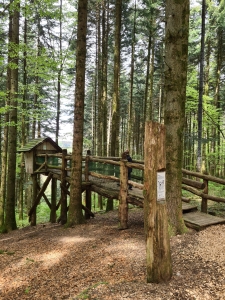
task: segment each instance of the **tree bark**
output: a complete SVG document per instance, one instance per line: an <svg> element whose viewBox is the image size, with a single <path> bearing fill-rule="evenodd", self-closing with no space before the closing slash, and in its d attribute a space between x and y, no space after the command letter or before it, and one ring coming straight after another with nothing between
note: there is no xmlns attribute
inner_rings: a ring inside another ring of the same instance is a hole
<svg viewBox="0 0 225 300"><path fill-rule="evenodd" d="M67 151L66 149L63 149L62 156L62 161L61 186L61 223L62 225L66 224L67 220L67 195L64 190L64 189L66 186L66 178L67 174L66 167L67 163L66 159Z"/></svg>
<svg viewBox="0 0 225 300"><path fill-rule="evenodd" d="M19 45L19 2L14 8L12 20L12 34L9 34L10 38L9 42L13 44L13 50L9 53L10 63L14 65L9 72L10 76L7 80L9 81L9 87L10 85L9 94L9 102L11 108L9 114L9 121L8 144L8 169L7 186L6 207L5 226L8 231L17 229L15 214L16 194L15 195L16 177L16 162L17 140L17 120L18 86L18 67Z"/></svg>
<svg viewBox="0 0 225 300"><path fill-rule="evenodd" d="M108 1L104 0L102 10L103 8L102 15L102 95L101 100L102 104L103 120L103 152L103 156L107 156L107 122L108 118L107 101L107 92L108 72L108 34L109 30L108 25L108 12L109 10L108 5Z"/></svg>
<svg viewBox="0 0 225 300"><path fill-rule="evenodd" d="M178 1L172 0L166 0L166 21L165 52L165 114L166 136L166 182L167 204L171 229L174 234L184 232L186 229L182 216L181 190L182 188L182 174L183 150L183 134L185 122L185 105L186 93L187 71L188 38L189 24L189 0Z"/></svg>
<svg viewBox="0 0 225 300"><path fill-rule="evenodd" d="M87 21L87 8L88 0L79 0L78 5L78 24L77 39L76 62L76 81L75 100L74 123L73 140L72 159L71 182L71 188L69 210L67 224L67 226L71 226L75 224L80 224L84 222L84 218L82 212L82 161L83 139L84 110L85 84L85 72L86 50L86 43Z"/></svg>
<svg viewBox="0 0 225 300"><path fill-rule="evenodd" d="M200 63L199 84L199 89L198 110L198 135L197 156L197 161L196 168L198 172L201 172L202 164L202 110L203 100L204 76L204 59L205 39L205 22L206 4L205 0L203 0L202 3L202 17L201 38L201 42Z"/></svg>
<svg viewBox="0 0 225 300"><path fill-rule="evenodd" d="M111 156L118 156L119 154L119 133L120 117L119 113L120 109L119 95L120 73L120 57L121 35L121 18L122 4L122 0L116 0L116 6L115 11L116 15L115 28L115 38L114 59L114 79L113 94L112 115L112 123L111 144Z"/></svg>
<svg viewBox="0 0 225 300"><path fill-rule="evenodd" d="M63 53L62 52L62 0L60 0L60 12L59 37L59 67L58 71L57 90L57 103L56 122L56 142L58 145L59 139L60 119L60 115L61 97L61 81L63 65L62 58Z"/></svg>

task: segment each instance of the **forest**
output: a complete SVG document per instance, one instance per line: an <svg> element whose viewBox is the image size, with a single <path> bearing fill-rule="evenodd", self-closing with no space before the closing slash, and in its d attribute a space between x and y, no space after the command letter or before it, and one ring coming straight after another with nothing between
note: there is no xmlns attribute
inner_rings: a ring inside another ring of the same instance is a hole
<svg viewBox="0 0 225 300"><path fill-rule="evenodd" d="M86 15L79 19L79 0L56 0L28 1L11 0L0 2L0 55L0 98L1 152L0 227L4 225L10 230L16 229L15 214L15 206L26 204L29 197L28 180L24 167L23 156L16 151L32 139L49 136L59 144L71 141L74 157L74 172L79 175L76 157L90 149L93 155L106 156L119 156L125 148L129 148L133 158L142 159L144 155L144 138L145 122L149 120L166 124L171 132L178 131L178 142L170 135L170 143L182 150L179 166L189 170L195 170L208 174L223 177L225 172L224 149L224 87L224 11L224 1L205 0L199 1L182 1L182 5L178 3L180 16L176 21L181 23L180 32L175 33L168 27L168 20L177 8L172 0L85 0L82 9ZM183 48L180 57L178 52L170 52L168 40L175 48L181 35L183 40L180 44ZM76 138L77 120L82 119L82 138ZM177 120L181 127L174 131L173 120ZM71 197L80 192L71 185ZM77 95L83 84L84 95ZM180 114L175 115L176 106L180 106ZM176 77L171 71L176 66ZM82 27L81 22L87 20L86 25ZM84 75L81 68L85 65ZM79 97L82 98L81 110ZM168 106L169 97L173 98ZM175 93L181 94L177 99Z"/></svg>

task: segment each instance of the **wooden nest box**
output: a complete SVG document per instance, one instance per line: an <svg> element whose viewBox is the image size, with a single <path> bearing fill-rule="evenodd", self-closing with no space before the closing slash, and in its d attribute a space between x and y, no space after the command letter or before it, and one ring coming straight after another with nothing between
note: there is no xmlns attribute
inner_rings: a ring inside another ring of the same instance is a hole
<svg viewBox="0 0 225 300"><path fill-rule="evenodd" d="M47 137L43 138L39 138L30 140L26 145L17 151L17 152L21 153L22 152L24 153L25 165L26 172L30 174L33 174L35 170L35 165L37 161L37 159L44 162L45 157L35 157L39 154L47 154L62 153L62 148L57 145L51 138Z"/></svg>

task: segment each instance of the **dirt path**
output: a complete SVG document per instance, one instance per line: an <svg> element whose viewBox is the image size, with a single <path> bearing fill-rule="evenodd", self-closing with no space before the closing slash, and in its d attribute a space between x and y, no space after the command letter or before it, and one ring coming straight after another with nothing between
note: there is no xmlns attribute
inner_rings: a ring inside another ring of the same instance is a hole
<svg viewBox="0 0 225 300"><path fill-rule="evenodd" d="M54 224L39 225L35 228L29 227L12 232L6 235L0 235L0 300L20 299L59 300L66 299L70 300L75 299L117 300L122 299L152 299L157 300L161 299L170 300L178 299L189 300L208 300L225 299L225 225L211 227L201 232L192 232L186 235L173 237L171 241L171 248L173 264L173 276L169 284L146 284L145 245L143 227L143 209L134 209L129 212L129 229L122 231L117 230L118 219L116 211L105 214L98 214L86 224L69 229L65 229L61 226Z"/></svg>

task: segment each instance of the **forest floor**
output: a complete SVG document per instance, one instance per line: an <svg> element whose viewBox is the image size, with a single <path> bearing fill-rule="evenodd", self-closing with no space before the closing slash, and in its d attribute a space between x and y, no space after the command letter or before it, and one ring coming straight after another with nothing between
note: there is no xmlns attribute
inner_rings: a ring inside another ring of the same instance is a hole
<svg viewBox="0 0 225 300"><path fill-rule="evenodd" d="M28 299L49 300L95 299L102 300L132 299L173 300L179 299L188 300L209 300L225 299L225 225L213 226L199 232L191 230L185 235L172 237L170 242L173 268L173 276L169 282L160 284L146 283L146 256L143 219L143 209L130 209L129 214L129 230L118 230L118 211L103 214L99 213L92 219L88 220L86 224L79 225L69 229L65 229L59 224L43 224L33 227L28 227L5 234L0 234L0 300L7 300Z"/></svg>

